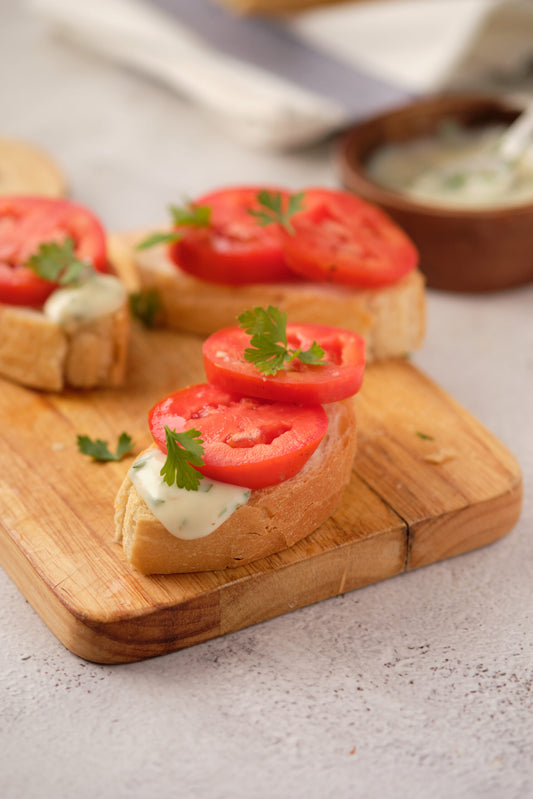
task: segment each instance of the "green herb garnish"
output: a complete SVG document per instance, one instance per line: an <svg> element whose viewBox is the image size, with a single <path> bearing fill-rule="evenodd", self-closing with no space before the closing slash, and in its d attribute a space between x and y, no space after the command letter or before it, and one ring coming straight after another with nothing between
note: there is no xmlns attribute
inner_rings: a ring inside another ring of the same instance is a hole
<svg viewBox="0 0 533 799"><path fill-rule="evenodd" d="M141 250L163 243L172 243L177 241L183 236L179 228L184 226L195 227L209 227L211 216L211 210L210 206L195 205L192 203L187 203L183 206L169 206L169 210L174 230L167 232L155 232L144 239L137 245L136 249Z"/></svg>
<svg viewBox="0 0 533 799"><path fill-rule="evenodd" d="M262 190L257 195L257 199L262 209L259 211L249 210L250 215L256 218L260 226L266 226L273 223L278 223L290 233L295 232L290 220L294 214L301 210L305 195L303 192L295 194L289 196L287 207L284 210L283 195L279 192L270 192L267 190Z"/></svg>
<svg viewBox="0 0 533 799"><path fill-rule="evenodd" d="M443 184L445 189L450 190L455 190L463 188L466 184L467 180L467 175L464 173L458 172L454 172L445 177Z"/></svg>
<svg viewBox="0 0 533 799"><path fill-rule="evenodd" d="M29 258L25 265L31 269L40 277L51 282L58 283L63 286L82 283L93 271L92 266L76 257L73 239L67 238L63 243L53 242L45 242L40 245L36 253Z"/></svg>
<svg viewBox="0 0 533 799"><path fill-rule="evenodd" d="M137 318L143 323L145 327L150 328L154 327L155 320L161 307L161 301L159 293L156 289L149 289L149 290L132 293L129 297L129 304L132 315Z"/></svg>
<svg viewBox="0 0 533 799"><path fill-rule="evenodd" d="M107 441L99 439L93 440L89 437L85 435L78 435L77 440L78 448L81 453L89 456L98 461L120 461L124 455L131 451L134 447L131 437L127 433L123 432L119 437L115 453L111 452L108 447Z"/></svg>
<svg viewBox="0 0 533 799"><path fill-rule="evenodd" d="M165 425L165 432L167 452L167 458L160 472L164 482L170 486L176 485L187 490L197 490L203 476L193 467L203 465L203 449L200 431L193 428L189 430L179 433Z"/></svg>
<svg viewBox="0 0 533 799"><path fill-rule="evenodd" d="M177 227L182 226L209 227L211 219L211 210L210 206L200 205L195 205L189 202L182 206L177 206L171 205L169 209L172 217L172 224Z"/></svg>
<svg viewBox="0 0 533 799"><path fill-rule="evenodd" d="M246 360L252 363L266 375L273 375L296 359L310 365L322 365L326 363L324 350L314 341L309 349L304 351L300 348L295 350L288 347L286 328L286 314L275 307L269 305L267 309L259 307L246 311L238 316L239 325L251 336L250 341L251 347L244 350L244 356Z"/></svg>
<svg viewBox="0 0 533 799"><path fill-rule="evenodd" d="M159 244L177 242L182 236L176 231L172 232L156 232L148 236L139 243L136 247L137 250L141 250L150 248Z"/></svg>
<svg viewBox="0 0 533 799"><path fill-rule="evenodd" d="M433 436L429 435L419 431L417 431L416 434L418 437L424 440L428 440L433 441L435 440Z"/></svg>

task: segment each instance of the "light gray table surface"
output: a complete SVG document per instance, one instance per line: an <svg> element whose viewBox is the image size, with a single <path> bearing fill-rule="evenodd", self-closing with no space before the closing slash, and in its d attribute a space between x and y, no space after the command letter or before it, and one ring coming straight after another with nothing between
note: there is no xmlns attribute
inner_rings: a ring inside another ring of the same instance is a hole
<svg viewBox="0 0 533 799"><path fill-rule="evenodd" d="M349 798L522 799L533 795L533 512L530 486L533 474L533 286L481 298L430 292L427 340L413 361L485 424L517 457L524 472L525 500L521 521L507 537L489 547L320 603L190 649L140 663L109 667L82 661L59 643L6 575L0 571L0 796L12 799L40 797L117 799L146 797L339 799ZM56 39L18 3L0 0L1 134L33 140L53 153L69 177L72 197L96 209L109 229L122 229L164 219L166 204L225 183L279 181L292 186L337 184L330 144L287 155L246 150L218 133L209 120L162 87L103 62Z"/></svg>

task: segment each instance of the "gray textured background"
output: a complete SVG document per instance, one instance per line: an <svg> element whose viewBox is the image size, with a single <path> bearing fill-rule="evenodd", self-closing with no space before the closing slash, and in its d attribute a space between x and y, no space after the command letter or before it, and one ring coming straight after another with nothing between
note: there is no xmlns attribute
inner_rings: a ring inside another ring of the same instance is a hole
<svg viewBox="0 0 533 799"><path fill-rule="evenodd" d="M414 361L471 411L516 454L524 470L526 493L523 517L512 534L488 548L324 602L195 648L138 664L110 667L86 663L63 649L4 573L0 571L0 795L10 798L138 799L142 797L341 799L345 798L522 799L532 795L533 568L531 483L533 478L533 286L506 294L472 298L430 293L428 341ZM92 206L110 228L127 228L166 218L166 204L226 182L280 181L292 186L336 183L329 144L285 156L247 151L216 133L209 120L156 85L76 51L52 37L18 4L0 0L1 134L30 139L49 149L69 173L73 197Z"/></svg>

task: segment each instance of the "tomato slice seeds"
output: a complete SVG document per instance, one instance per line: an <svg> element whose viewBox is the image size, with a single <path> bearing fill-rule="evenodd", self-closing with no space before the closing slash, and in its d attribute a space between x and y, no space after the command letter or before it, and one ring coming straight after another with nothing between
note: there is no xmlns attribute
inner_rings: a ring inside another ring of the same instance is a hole
<svg viewBox="0 0 533 799"><path fill-rule="evenodd" d="M354 395L361 387L365 365L365 343L363 338L350 331L330 326L307 324L289 324L286 329L288 346L294 350L308 350L314 341L324 350L325 364L309 365L296 359L272 376L266 375L254 364L245 359L244 350L250 346L250 336L239 327L224 328L209 336L203 344L204 367L208 381L224 390L272 400L304 404L329 403Z"/></svg>
<svg viewBox="0 0 533 799"><path fill-rule="evenodd" d="M165 426L179 433L194 428L200 431L204 450L204 465L197 469L206 477L255 489L278 484L298 473L316 449L327 431L328 421L324 408L320 405L301 406L252 398L230 393L208 383L203 383L186 387L171 394L156 404L149 413L150 431L158 447L166 453Z"/></svg>

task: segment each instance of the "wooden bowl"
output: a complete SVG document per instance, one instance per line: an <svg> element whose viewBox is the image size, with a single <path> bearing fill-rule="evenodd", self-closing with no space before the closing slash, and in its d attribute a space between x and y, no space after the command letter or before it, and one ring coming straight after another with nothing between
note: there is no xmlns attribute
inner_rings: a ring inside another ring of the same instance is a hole
<svg viewBox="0 0 533 799"><path fill-rule="evenodd" d="M419 101L353 126L340 139L337 151L337 166L344 187L365 199L381 206L411 237L419 248L421 258L420 267L430 287L459 292L489 292L525 284L533 280L533 203L485 209L458 209L442 206L428 205L376 184L366 172L365 165L371 153L387 143L400 142L435 133L439 124L446 120L455 120L465 126L479 126L501 122L509 124L523 109L504 100L486 96L442 95Z"/></svg>

